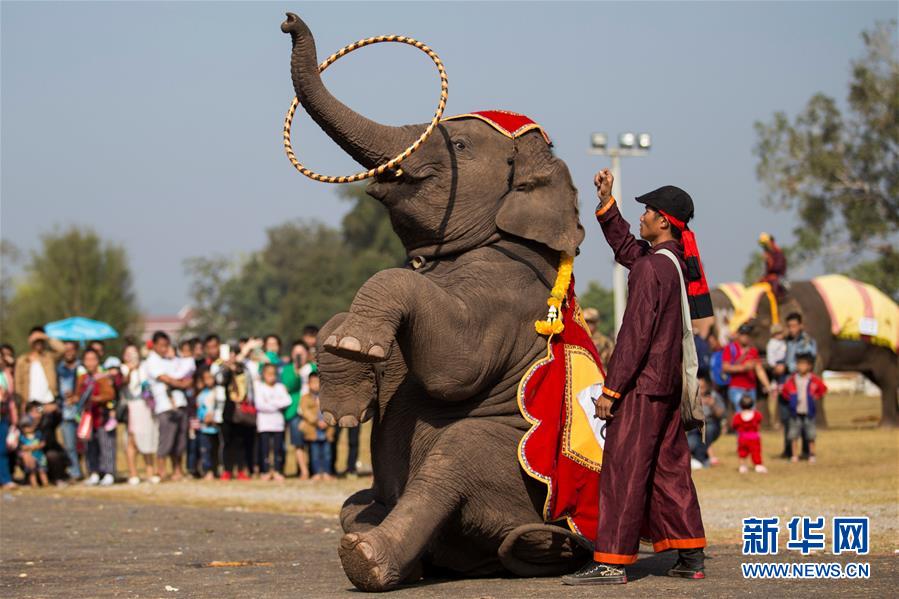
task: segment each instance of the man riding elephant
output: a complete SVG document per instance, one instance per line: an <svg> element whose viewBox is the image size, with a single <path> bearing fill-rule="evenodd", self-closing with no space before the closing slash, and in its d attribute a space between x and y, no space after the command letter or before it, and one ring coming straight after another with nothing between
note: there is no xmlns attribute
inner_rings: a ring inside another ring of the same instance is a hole
<svg viewBox="0 0 899 599"><path fill-rule="evenodd" d="M759 237L759 244L763 249L765 261L765 271L763 276L759 280L760 283L768 283L771 287L772 291L778 299L783 299L787 293L783 282L786 277L787 271L787 261L783 251L776 242L772 235L762 232Z"/></svg>

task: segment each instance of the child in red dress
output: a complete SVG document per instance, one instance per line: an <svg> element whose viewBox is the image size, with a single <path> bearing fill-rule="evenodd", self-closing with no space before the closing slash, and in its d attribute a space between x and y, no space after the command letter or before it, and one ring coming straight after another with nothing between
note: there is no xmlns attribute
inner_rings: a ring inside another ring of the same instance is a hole
<svg viewBox="0 0 899 599"><path fill-rule="evenodd" d="M741 411L735 414L732 423L732 427L738 434L738 455L741 461L739 471L742 475L748 472L747 457L751 456L756 473L767 473L767 468L762 464L761 449L761 443L759 431L763 415L755 409L752 397L745 394L740 401Z"/></svg>

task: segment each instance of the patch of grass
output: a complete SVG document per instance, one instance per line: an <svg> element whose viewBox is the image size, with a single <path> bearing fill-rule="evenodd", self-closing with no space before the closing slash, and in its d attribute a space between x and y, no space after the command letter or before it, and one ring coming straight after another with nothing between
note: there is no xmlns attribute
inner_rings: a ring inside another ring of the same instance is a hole
<svg viewBox="0 0 899 599"><path fill-rule="evenodd" d="M880 396L869 396L861 394L829 394L825 399L825 407L829 424L833 428L863 428L879 426L882 409Z"/></svg>
<svg viewBox="0 0 899 599"><path fill-rule="evenodd" d="M890 553L899 548L899 431L878 428L867 430L819 430L816 445L817 463L793 463L777 458L783 448L782 431L769 431L762 434L763 460L769 470L769 474L739 474L735 435L724 435L713 446L714 453L722 461L719 466L694 472L693 476L699 495L708 537L714 542L739 542L741 535L741 519L753 516L779 516L783 525L793 516L826 516L828 528L833 516L869 516L873 548L875 553Z"/></svg>

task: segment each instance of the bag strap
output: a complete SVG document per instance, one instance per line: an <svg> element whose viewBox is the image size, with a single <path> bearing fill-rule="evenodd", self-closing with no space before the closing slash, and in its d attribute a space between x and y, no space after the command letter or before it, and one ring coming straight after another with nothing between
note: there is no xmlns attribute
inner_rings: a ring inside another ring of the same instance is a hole
<svg viewBox="0 0 899 599"><path fill-rule="evenodd" d="M730 364L736 364L743 356L744 352L741 346L736 341L732 341L729 345L731 356Z"/></svg>
<svg viewBox="0 0 899 599"><path fill-rule="evenodd" d="M662 249L655 253L666 255L674 265L678 273L678 277L680 285L681 293L682 323L683 321L685 336L687 331L692 331L692 321L690 316L688 298L682 270L676 257L669 249Z"/></svg>

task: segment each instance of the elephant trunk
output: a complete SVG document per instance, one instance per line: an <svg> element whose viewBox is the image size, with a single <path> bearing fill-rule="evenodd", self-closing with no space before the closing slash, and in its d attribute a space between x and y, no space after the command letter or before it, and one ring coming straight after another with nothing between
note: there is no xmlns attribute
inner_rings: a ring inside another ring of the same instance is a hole
<svg viewBox="0 0 899 599"><path fill-rule="evenodd" d="M423 127L415 126L394 127L380 124L357 113L332 96L321 81L314 39L307 25L295 14L287 13L287 18L281 26L282 31L291 35L292 40L291 71L294 88L299 101L310 116L341 148L366 168L370 169L386 162L414 142L423 131Z"/></svg>

